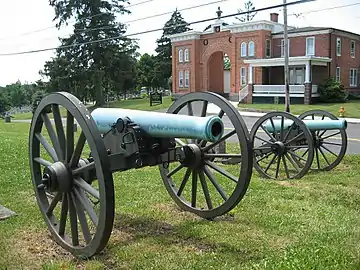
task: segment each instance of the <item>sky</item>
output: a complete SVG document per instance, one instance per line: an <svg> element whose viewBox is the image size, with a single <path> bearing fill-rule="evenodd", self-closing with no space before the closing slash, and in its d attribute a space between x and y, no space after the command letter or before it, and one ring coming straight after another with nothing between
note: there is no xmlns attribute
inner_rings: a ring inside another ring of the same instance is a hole
<svg viewBox="0 0 360 270"><path fill-rule="evenodd" d="M43 69L45 62L54 56L54 50L36 53L5 56L1 56L3 54L21 52L49 48L55 48L60 45L57 37L65 37L72 32L72 24L59 30L55 26L53 8L48 4L48 0L16 0L6 1L2 0L0 4L0 86L4 86L18 81L30 83L40 79L39 70ZM220 5L223 16L236 13L239 8L243 9L245 1L233 0L129 0L132 7L128 7L132 14L119 17L120 21L128 24L127 34L132 34L154 29L161 29L176 8L181 9L213 2L218 2L203 7L180 11L187 22L194 22L200 20L215 18L217 9ZM332 27L360 34L360 0L345 0L341 1L331 0L316 0L312 2L299 4L288 7L288 24L295 27L314 26ZM155 53L156 41L161 35L162 31L132 36L138 39L139 53ZM281 8L258 12L253 20L269 20L271 11L279 13L279 22L283 23L283 12ZM282 4L284 0L253 0L254 7L259 8ZM190 26L195 30L201 31L213 21L202 23ZM162 13L170 13L165 15L143 20L138 19ZM224 18L224 21L231 24L237 21L234 17ZM291 2L296 0L287 0Z"/></svg>

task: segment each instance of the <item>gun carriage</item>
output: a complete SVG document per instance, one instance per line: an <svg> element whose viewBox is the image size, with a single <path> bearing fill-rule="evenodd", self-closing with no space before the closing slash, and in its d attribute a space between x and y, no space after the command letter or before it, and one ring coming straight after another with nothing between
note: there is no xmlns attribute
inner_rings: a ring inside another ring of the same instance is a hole
<svg viewBox="0 0 360 270"><path fill-rule="evenodd" d="M49 94L42 99L34 112L29 134L29 152L32 181L38 205L50 232L57 243L77 257L87 258L99 253L106 245L111 234L114 220L115 205L113 177L113 173L153 166L158 166L165 187L170 196L181 209L191 212L205 219L212 219L228 212L240 202L245 194L249 184L252 172L252 154L250 137L247 128L238 111L225 99L219 95L208 92L197 92L184 95L172 104L166 113L106 108L97 108L90 113L78 99L69 93L59 92ZM231 138L240 149L233 154L218 153L214 150L220 143ZM206 115L209 103L220 107L219 115ZM198 117L192 106L196 103L201 105ZM219 165L228 164L230 159L235 166L224 168ZM77 124L77 132L73 127ZM175 166L172 170L169 165Z"/></svg>
<svg viewBox="0 0 360 270"><path fill-rule="evenodd" d="M283 179L301 178L310 170L330 170L336 167L341 161L346 153L347 145L347 136L346 132L347 124L346 120L338 118L329 112L318 110L312 110L302 114L297 117L291 114L284 112L271 112L258 119L252 128L250 134L253 145L254 155L254 166L257 172L264 178Z"/></svg>

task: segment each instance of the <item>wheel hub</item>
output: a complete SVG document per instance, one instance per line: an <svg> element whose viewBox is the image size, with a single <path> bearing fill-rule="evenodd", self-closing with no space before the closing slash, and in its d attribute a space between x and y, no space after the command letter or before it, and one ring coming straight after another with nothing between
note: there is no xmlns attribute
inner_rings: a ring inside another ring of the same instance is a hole
<svg viewBox="0 0 360 270"><path fill-rule="evenodd" d="M45 168L44 171L42 182L37 188L41 188L46 187L48 191L53 192L57 191L62 192L68 192L71 190L73 183L73 179L71 171L64 163L59 161Z"/></svg>
<svg viewBox="0 0 360 270"><path fill-rule="evenodd" d="M283 142L279 141L276 142L271 145L271 148L273 152L279 154L277 155L281 155L285 153L286 151L286 147Z"/></svg>
<svg viewBox="0 0 360 270"><path fill-rule="evenodd" d="M201 164L202 160L202 152L199 146L195 144L189 144L185 146L184 145L183 149L185 157L181 162L183 166L188 167L195 168L199 166Z"/></svg>

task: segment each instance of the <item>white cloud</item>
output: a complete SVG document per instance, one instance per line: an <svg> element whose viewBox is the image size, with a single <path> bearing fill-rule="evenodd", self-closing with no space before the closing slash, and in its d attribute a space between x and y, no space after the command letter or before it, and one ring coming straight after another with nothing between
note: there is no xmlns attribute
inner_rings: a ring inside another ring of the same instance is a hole
<svg viewBox="0 0 360 270"><path fill-rule="evenodd" d="M52 20L54 16L53 8L48 5L48 1L40 0L25 1L21 0L12 0L10 1L1 1L0 6L0 53L16 52L55 47L59 45L58 36L64 36L71 32L71 27L59 30L53 28L26 35L21 34L48 27L55 24ZM353 4L359 2L355 0L340 1L330 0L318 0L313 2L295 5L288 7L288 23L297 27L306 26L317 26L332 27L360 33L357 26L360 18L360 5L318 12L310 12L315 10ZM38 71L43 68L45 61L52 57L54 51L12 56L0 56L0 85L8 84L19 80L32 82L39 78ZM147 3L131 7L132 15L122 17L121 21L129 21L159 13L172 12L176 8L181 9L191 6L209 3L209 0L154 0ZM243 1L233 0L224 0L219 3L195 9L183 11L183 16L187 22L191 22L209 18L216 17L216 10L219 5L224 15L236 13L238 8L243 8ZM169 19L170 14L158 17L131 23L126 33L130 34L163 27L164 23ZM156 39L161 37L162 31L135 36L139 39L140 52L154 53ZM271 12L278 12L280 23L283 19L281 8L259 12L256 16L256 20L264 19L268 20ZM255 7L260 8L267 6L282 4L283 0L253 0ZM210 22L192 25L191 27L197 30L203 30ZM224 20L230 23L235 22L235 18L228 18ZM304 13L299 17L295 17L293 13ZM139 3L145 0L135 0L131 3ZM295 0L287 0L290 2Z"/></svg>

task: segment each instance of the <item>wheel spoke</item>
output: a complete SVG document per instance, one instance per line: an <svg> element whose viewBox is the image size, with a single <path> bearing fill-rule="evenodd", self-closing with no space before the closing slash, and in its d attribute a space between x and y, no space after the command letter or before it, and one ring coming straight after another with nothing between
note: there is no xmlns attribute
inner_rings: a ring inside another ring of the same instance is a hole
<svg viewBox="0 0 360 270"><path fill-rule="evenodd" d="M288 153L285 153L286 158L288 159L294 168L298 173L300 173L300 169L301 163L300 166L298 165L296 161L295 161L290 157Z"/></svg>
<svg viewBox="0 0 360 270"><path fill-rule="evenodd" d="M47 215L51 215L56 206L62 197L62 193L58 192L53 199L50 204L46 212Z"/></svg>
<svg viewBox="0 0 360 270"><path fill-rule="evenodd" d="M187 168L187 170L183 178L177 193L177 196L181 196L182 193L184 189L186 184L189 179L191 173L191 169L189 168Z"/></svg>
<svg viewBox="0 0 360 270"><path fill-rule="evenodd" d="M204 172L203 171L199 171L199 176L202 187L206 201L209 210L213 208L212 204L212 200L211 200L207 184L204 176Z"/></svg>
<svg viewBox="0 0 360 270"><path fill-rule="evenodd" d="M82 131L80 135L80 136L76 145L75 150L72 155L70 162L70 167L73 168L78 164L81 154L85 145L86 139L85 135Z"/></svg>
<svg viewBox="0 0 360 270"><path fill-rule="evenodd" d="M72 242L73 246L77 246L79 245L78 230L78 226L76 210L74 203L71 197L71 195L67 195L68 199L69 212L71 228Z"/></svg>
<svg viewBox="0 0 360 270"><path fill-rule="evenodd" d="M91 195L97 199L100 200L100 196L99 191L98 191L84 180L81 178L78 178L74 179L75 186L76 185L86 191Z"/></svg>
<svg viewBox="0 0 360 270"><path fill-rule="evenodd" d="M336 154L332 151L323 145L319 146L323 148L324 148L324 149L336 157L339 155Z"/></svg>
<svg viewBox="0 0 360 270"><path fill-rule="evenodd" d="M66 161L69 162L72 156L74 149L74 117L69 113L71 112L67 112L67 116L66 133Z"/></svg>
<svg viewBox="0 0 360 270"><path fill-rule="evenodd" d="M184 165L181 164L179 165L173 170L167 174L167 177L171 177L172 176L183 168L184 168Z"/></svg>
<svg viewBox="0 0 360 270"><path fill-rule="evenodd" d="M79 174L81 174L89 170L91 170L95 168L95 162L91 162L87 164L78 168L73 170L72 173L73 176Z"/></svg>
<svg viewBox="0 0 360 270"><path fill-rule="evenodd" d="M208 167L204 166L203 169L208 178L215 188L219 193L225 202L226 201L228 200L228 198L225 192L221 186L218 182L216 178L209 169Z"/></svg>
<svg viewBox="0 0 360 270"><path fill-rule="evenodd" d="M342 144L330 142L323 142L321 143L331 145L338 146L342 146Z"/></svg>
<svg viewBox="0 0 360 270"><path fill-rule="evenodd" d="M340 130L339 132L338 132L331 134L330 134L326 136L321 138L323 140L330 138L337 135L341 134Z"/></svg>
<svg viewBox="0 0 360 270"><path fill-rule="evenodd" d="M63 155L63 153L56 134L51 122L50 118L49 118L48 114L43 113L42 115L41 115L47 130L51 141L57 155L59 159L62 159Z"/></svg>
<svg viewBox="0 0 360 270"><path fill-rule="evenodd" d="M223 141L224 141L229 138L233 135L236 134L236 130L235 129L233 130L227 134L223 136L220 140L211 144L210 144L202 149L204 150L202 151L206 152L210 149L214 147Z"/></svg>
<svg viewBox="0 0 360 270"><path fill-rule="evenodd" d="M68 200L67 196L69 196L65 193L64 192L62 199L61 213L60 217L60 221L58 234L61 236L64 236L65 232L66 223L68 210Z"/></svg>
<svg viewBox="0 0 360 270"><path fill-rule="evenodd" d="M222 168L218 166L212 162L208 160L204 162L207 164L207 165L221 174L226 177L233 181L233 182L238 183L238 179L234 176L228 172L226 171Z"/></svg>
<svg viewBox="0 0 360 270"><path fill-rule="evenodd" d="M260 126L263 130L268 136L271 140L273 142L277 141L275 137L262 125ZM275 127L272 128L275 130ZM268 141L262 140L266 142ZM272 123L273 125L273 122Z"/></svg>
<svg viewBox="0 0 360 270"><path fill-rule="evenodd" d="M91 205L89 199L83 190L75 188L74 191L74 193L82 205L84 209L88 214L94 225L97 226L98 222L98 218L95 212L93 207Z"/></svg>
<svg viewBox="0 0 360 270"><path fill-rule="evenodd" d="M287 178L291 178L290 177L287 164L285 156L283 154L282 159L284 165L285 171Z"/></svg>
<svg viewBox="0 0 360 270"><path fill-rule="evenodd" d="M267 172L274 162L276 158L276 157L279 155L275 154L271 161L268 165L265 170L265 174Z"/></svg>
<svg viewBox="0 0 360 270"><path fill-rule="evenodd" d="M192 190L191 205L192 207L196 207L197 193L197 181L198 177L197 176L198 174L196 170L193 170L192 173Z"/></svg>
<svg viewBox="0 0 360 270"><path fill-rule="evenodd" d="M281 160L281 156L279 155L278 154L277 164L275 176L275 178L278 178L279 174L280 164Z"/></svg>
<svg viewBox="0 0 360 270"><path fill-rule="evenodd" d="M330 164L326 156L321 148L319 148L319 150L322 155L324 159L328 165L329 167Z"/></svg>
<svg viewBox="0 0 360 270"><path fill-rule="evenodd" d="M35 135L36 137L43 146L47 152L53 160L55 162L59 161L58 156L54 149L48 142L44 136L40 133L36 133Z"/></svg>
<svg viewBox="0 0 360 270"><path fill-rule="evenodd" d="M85 240L87 244L91 241L91 236L87 221L83 208L79 202L72 192L71 194L72 200L74 203L75 208L78 216L82 232Z"/></svg>
<svg viewBox="0 0 360 270"><path fill-rule="evenodd" d="M62 158L64 161L66 157L65 156L66 142L63 124L62 122L62 118L60 112L59 106L54 104L52 106L53 115L56 129L58 137L58 139L62 154Z"/></svg>
<svg viewBox="0 0 360 270"><path fill-rule="evenodd" d="M34 157L34 161L44 166L48 166L52 165L52 163L46 160L39 157L36 157L35 159Z"/></svg>

